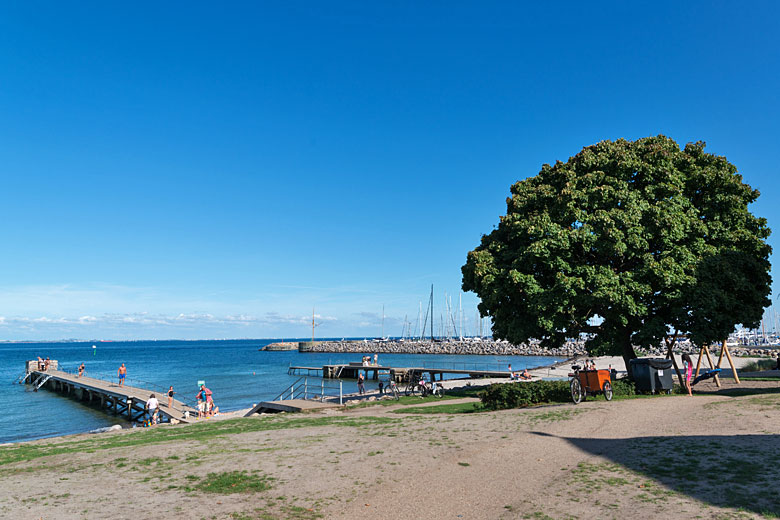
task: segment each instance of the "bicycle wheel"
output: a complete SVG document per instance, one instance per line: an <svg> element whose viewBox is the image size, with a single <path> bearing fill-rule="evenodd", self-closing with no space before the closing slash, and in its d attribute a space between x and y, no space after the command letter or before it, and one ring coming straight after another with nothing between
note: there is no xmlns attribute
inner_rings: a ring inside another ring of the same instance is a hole
<svg viewBox="0 0 780 520"><path fill-rule="evenodd" d="M410 384L406 386L405 391L405 395L407 396L414 395L415 393L415 385L411 384Z"/></svg>
<svg viewBox="0 0 780 520"><path fill-rule="evenodd" d="M606 381L603 386L603 390L605 397L607 401L611 401L613 396L613 391L610 382Z"/></svg>
<svg viewBox="0 0 780 520"><path fill-rule="evenodd" d="M425 386L420 386L419 389L421 397L426 398L429 393L429 391L427 387Z"/></svg>
<svg viewBox="0 0 780 520"><path fill-rule="evenodd" d="M572 398L574 403L578 404L582 401L583 397L583 392L581 384L578 378L575 378L571 380L570 386Z"/></svg>
<svg viewBox="0 0 780 520"><path fill-rule="evenodd" d="M396 401L400 400L400 394L397 388L397 387L394 386L392 389L392 393L394 398Z"/></svg>
<svg viewBox="0 0 780 520"><path fill-rule="evenodd" d="M437 398L443 398L445 392L443 387L440 385L438 385L436 390L434 394Z"/></svg>

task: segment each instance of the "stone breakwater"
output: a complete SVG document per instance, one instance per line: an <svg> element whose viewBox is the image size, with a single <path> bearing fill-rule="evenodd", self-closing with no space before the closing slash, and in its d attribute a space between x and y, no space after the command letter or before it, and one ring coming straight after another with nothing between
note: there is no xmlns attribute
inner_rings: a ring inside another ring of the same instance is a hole
<svg viewBox="0 0 780 520"><path fill-rule="evenodd" d="M327 341L299 347L300 352L358 353L371 354L376 353L383 354L445 354L468 355L516 355L573 357L579 355L585 355L586 351L582 343L576 342L570 342L560 348L550 349L543 348L536 344L524 345L514 345L508 342L499 340L456 340L435 342L411 340L400 341L377 341L373 340L355 341Z"/></svg>
<svg viewBox="0 0 780 520"><path fill-rule="evenodd" d="M777 357L779 351L777 347L765 346L735 346L729 345L728 349L732 356L745 357L764 357L764 356ZM647 349L636 348L636 352L639 357L665 357L667 352L666 347L658 347ZM679 343L674 346L674 352L680 354L685 353L698 355L701 348L688 342ZM719 345L710 345L709 348L711 355L719 355L722 347Z"/></svg>
<svg viewBox="0 0 780 520"><path fill-rule="evenodd" d="M354 353L370 354L379 353L414 354L496 355L515 355L573 357L589 355L582 341L570 341L561 348L549 349L542 348L538 343L516 345L502 340L480 339L482 340L455 340L431 342L430 340L379 341L375 340L351 341L330 341L300 344L298 349L302 352ZM774 348L730 346L729 350L733 356L777 356L778 350ZM635 349L639 357L666 357L666 347L648 349ZM686 342L677 344L674 349L676 353L698 354L699 347ZM720 346L710 346L711 353L720 353Z"/></svg>

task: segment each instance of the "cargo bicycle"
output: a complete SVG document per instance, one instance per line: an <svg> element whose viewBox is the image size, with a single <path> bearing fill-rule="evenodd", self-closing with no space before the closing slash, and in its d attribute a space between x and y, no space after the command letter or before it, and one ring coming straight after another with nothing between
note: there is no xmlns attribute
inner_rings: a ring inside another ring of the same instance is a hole
<svg viewBox="0 0 780 520"><path fill-rule="evenodd" d="M607 401L611 401L613 396L613 391L611 381L611 372L608 370L584 370L578 365L572 365L572 372L568 374L570 378L570 389L573 402L577 404L586 399L587 395L596 395L602 393Z"/></svg>

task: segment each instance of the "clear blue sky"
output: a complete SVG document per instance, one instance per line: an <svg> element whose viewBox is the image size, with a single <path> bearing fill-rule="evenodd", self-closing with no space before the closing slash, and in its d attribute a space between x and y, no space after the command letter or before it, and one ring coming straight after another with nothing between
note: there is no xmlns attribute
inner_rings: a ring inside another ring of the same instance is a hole
<svg viewBox="0 0 780 520"><path fill-rule="evenodd" d="M683 143L704 139L709 151L727 156L762 196L752 209L769 220L776 249L780 228L776 149L780 140L780 10L775 2L560 2L548 7L522 2L245 2L226 6L208 2L140 4L36 2L5 3L0 9L0 339L296 337L309 335L312 306L316 306L320 336L378 336L384 303L387 334L400 334L404 314L413 321L433 282L441 310L445 290L457 300L465 254L497 223L512 183L599 140L665 134ZM473 331L476 297L463 296L464 312Z"/></svg>

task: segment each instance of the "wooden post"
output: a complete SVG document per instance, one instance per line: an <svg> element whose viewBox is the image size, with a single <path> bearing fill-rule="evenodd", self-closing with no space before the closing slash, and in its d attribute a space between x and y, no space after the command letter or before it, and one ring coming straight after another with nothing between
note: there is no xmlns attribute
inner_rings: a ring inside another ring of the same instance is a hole
<svg viewBox="0 0 780 520"><path fill-rule="evenodd" d="M735 366L727 346L727 340L723 339L723 345L721 355L721 357L724 351L730 364L733 372L735 381L737 384L741 384L738 375L737 370Z"/></svg>
<svg viewBox="0 0 780 520"><path fill-rule="evenodd" d="M676 331L671 341L672 342L667 341L668 355L672 361L675 370L677 375L680 386L684 389L687 387L683 383L683 377L677 364L674 356L673 347L676 341L678 334Z"/></svg>
<svg viewBox="0 0 780 520"><path fill-rule="evenodd" d="M715 369L715 365L714 364L707 345L705 344L702 348L706 354L709 363L711 367L711 369ZM721 388L721 384L717 375L713 376L717 387Z"/></svg>
<svg viewBox="0 0 780 520"><path fill-rule="evenodd" d="M694 379L698 378L700 369L701 363L703 356L704 347L702 346L699 353L696 365L696 371L695 369Z"/></svg>

